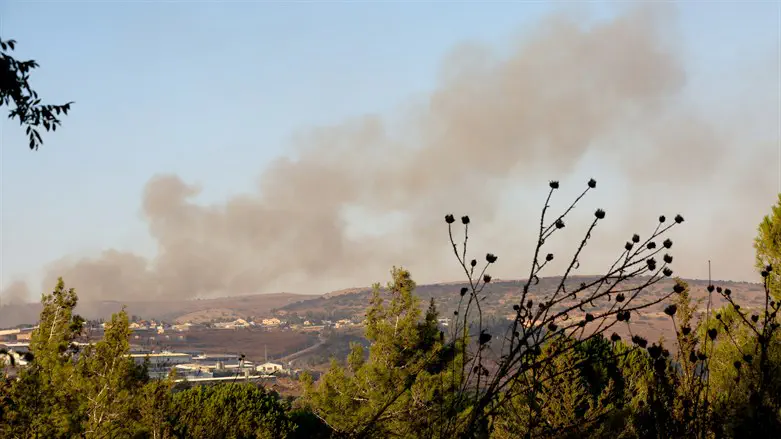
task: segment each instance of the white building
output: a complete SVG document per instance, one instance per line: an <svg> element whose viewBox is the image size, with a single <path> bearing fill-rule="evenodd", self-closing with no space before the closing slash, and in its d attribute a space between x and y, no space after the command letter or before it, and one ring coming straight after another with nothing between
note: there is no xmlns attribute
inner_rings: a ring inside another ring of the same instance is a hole
<svg viewBox="0 0 781 439"><path fill-rule="evenodd" d="M256 371L268 374L269 373L283 373L287 371L284 366L277 363L267 362L262 364L261 364L256 367Z"/></svg>
<svg viewBox="0 0 781 439"><path fill-rule="evenodd" d="M212 362L221 361L226 362L239 361L239 355L235 354L201 354L192 358L198 362Z"/></svg>
<svg viewBox="0 0 781 439"><path fill-rule="evenodd" d="M176 331L182 332L185 331L189 331L192 325L191 323L187 322L188 323L178 324L172 325L172 329Z"/></svg>

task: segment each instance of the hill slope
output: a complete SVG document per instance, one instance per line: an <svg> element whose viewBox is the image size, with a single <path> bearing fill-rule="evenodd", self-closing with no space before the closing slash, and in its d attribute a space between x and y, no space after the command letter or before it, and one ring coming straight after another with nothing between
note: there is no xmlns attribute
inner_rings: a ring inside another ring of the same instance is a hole
<svg viewBox="0 0 781 439"><path fill-rule="evenodd" d="M123 304L127 306L127 312L131 315L135 314L144 318L160 319L168 321L173 321L186 314L196 313L213 314L210 310L219 310L218 314L229 313L238 317L244 318L269 315L272 309L280 307L303 300L319 297L315 295L305 295L289 293L275 293L206 299L167 301L129 301L122 303L114 301L86 302L80 302L76 311L86 318L94 319L99 318L108 318L111 314L120 310ZM0 307L0 328L37 322L41 309L41 304L37 303L7 305Z"/></svg>
<svg viewBox="0 0 781 439"><path fill-rule="evenodd" d="M352 318L358 320L362 319L371 295L371 288L352 288L322 295L304 295L288 293L262 294L194 300L164 301L129 301L125 303L128 313L144 317L172 321L189 314L211 316L215 313L244 318L276 315L282 317L293 314L303 317L312 317L330 319ZM501 317L512 313L512 307L525 280L494 280L484 291L485 299L482 303L486 314ZM422 298L422 306L426 306L430 298L434 299L442 317L452 316L460 298L459 291L466 284L461 281L417 286L416 293ZM20 324L37 322L41 304L19 304L0 307L0 327L10 327ZM762 286L756 283L721 281L714 281L714 284L732 289L733 295L747 307L758 306L762 296ZM122 307L123 303L112 301L79 303L77 311L87 318L107 318ZM545 277L530 291L533 299L542 297L553 292L560 281L561 277ZM667 279L649 288L644 297L657 297L672 287L672 279ZM706 297L707 280L686 279L692 288L695 297ZM568 285L574 286L595 278L594 276L576 276L570 278ZM663 305L658 305L648 313L660 312ZM635 279L634 285L643 280ZM721 303L717 298L716 305Z"/></svg>
<svg viewBox="0 0 781 439"><path fill-rule="evenodd" d="M330 319L338 319L345 318L362 319L371 295L371 288L358 288L288 304L273 310L277 316L297 315L303 317L309 316ZM513 314L512 305L516 303L525 280L494 280L483 292L485 299L481 302L485 314L499 317ZM463 282L418 285L415 293L421 297L422 306L427 306L430 299L434 299L442 317L452 316L458 305L460 298L459 290L469 285ZM714 285L730 288L733 292L733 296L747 307L758 306L763 298L761 284L755 283L724 281L713 281ZM532 299L538 300L554 292L562 277L545 277L529 291ZM672 289L673 279L666 279L648 288L642 295L646 300L661 296ZM694 298L707 297L708 280L684 279L690 285ZM581 283L595 280L596 276L573 276L568 279L567 285L568 289L573 289ZM629 286L639 286L646 278L638 278L622 284ZM657 305L648 312L660 312L664 305ZM720 306L721 300L714 294L714 305Z"/></svg>

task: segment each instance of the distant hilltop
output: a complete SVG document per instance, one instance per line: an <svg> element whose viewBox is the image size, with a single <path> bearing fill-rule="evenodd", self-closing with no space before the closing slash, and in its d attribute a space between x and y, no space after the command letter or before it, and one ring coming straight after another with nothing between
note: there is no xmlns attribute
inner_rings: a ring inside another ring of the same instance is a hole
<svg viewBox="0 0 781 439"><path fill-rule="evenodd" d="M194 300L134 301L121 302L117 301L80 302L76 310L83 316L90 319L107 318L125 304L129 315L138 315L147 318L170 321L201 320L221 316L247 319L295 314L304 317L310 316L336 320L362 316L368 304L372 288L367 286L343 289L319 295L286 293L260 294ZM418 285L416 292L425 304L433 297L443 317L454 310L459 297L458 290L467 284L462 281ZM506 306L520 290L525 280L506 280L494 279L485 291L486 298L484 307L489 314L504 315ZM41 308L39 303L28 303L0 306L0 328L8 328L23 324L36 324ZM729 288L750 307L754 298L760 298L763 286L757 283L726 281L713 281L714 284ZM534 296L542 296L555 289L562 277L542 277L532 292ZM704 294L709 281L698 279L684 279L692 287L694 295ZM661 294L673 284L672 279L666 279L647 290L644 294ZM595 276L571 276L567 283L575 284L597 278ZM642 282L641 277L628 282Z"/></svg>

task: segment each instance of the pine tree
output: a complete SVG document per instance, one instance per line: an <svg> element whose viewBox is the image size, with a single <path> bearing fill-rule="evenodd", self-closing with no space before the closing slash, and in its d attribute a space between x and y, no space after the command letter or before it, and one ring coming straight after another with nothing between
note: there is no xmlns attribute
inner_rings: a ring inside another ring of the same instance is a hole
<svg viewBox="0 0 781 439"><path fill-rule="evenodd" d="M316 385L309 380L305 381L305 401L308 407L336 432L347 435L367 437L439 437L441 426L436 421L441 419L446 397L457 383L450 367L454 359L443 347L443 338L437 327L438 314L432 301L424 317L418 300L414 294L415 284L407 270L394 268L387 290L391 297L388 304L383 298L379 285L375 285L366 321L366 337L371 343L368 360L364 360L363 349L355 345L348 359L349 367L345 368L334 359L329 370Z"/></svg>
<svg viewBox="0 0 781 439"><path fill-rule="evenodd" d="M268 392L264 389L249 383L225 383L209 386L196 386L174 394L171 410L174 436L181 437L207 439L283 439L293 432L294 426L285 412L286 408L275 393Z"/></svg>
<svg viewBox="0 0 781 439"><path fill-rule="evenodd" d="M138 423L136 431L132 437L142 437L152 439L167 439L172 437L172 426L170 420L171 414L173 410L172 406L173 400L171 392L174 384L174 379L176 375L174 370L168 378L163 380L151 380L144 385L136 399L136 412Z"/></svg>
<svg viewBox="0 0 781 439"><path fill-rule="evenodd" d="M770 214L764 217L758 228L758 234L755 239L754 246L756 250L756 266L759 271L765 270L769 264L773 267L768 276L768 281L772 297L777 301L781 300L781 193L778 196L778 203L772 207Z"/></svg>
<svg viewBox="0 0 781 439"><path fill-rule="evenodd" d="M9 387L7 397L7 407L0 432L2 437L66 438L79 437L82 431L81 419L82 415L78 374L75 365L74 356L78 351L73 343L82 330L84 320L73 312L78 300L74 289L66 289L63 280L60 278L53 292L42 297L43 308L40 317L39 327L33 331L30 344L33 361L25 368L20 371L19 378Z"/></svg>
<svg viewBox="0 0 781 439"><path fill-rule="evenodd" d="M84 414L84 433L87 438L118 437L126 436L135 429L133 417L136 397L144 383L144 372L137 367L129 356L129 341L130 331L127 313L123 310L113 315L110 322L106 324L103 340L85 348L79 358L78 366L81 394L84 399L82 407Z"/></svg>

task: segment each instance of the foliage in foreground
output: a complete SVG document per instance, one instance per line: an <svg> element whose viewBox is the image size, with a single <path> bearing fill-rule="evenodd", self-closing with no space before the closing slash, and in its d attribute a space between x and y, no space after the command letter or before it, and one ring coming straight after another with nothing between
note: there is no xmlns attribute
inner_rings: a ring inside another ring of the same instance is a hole
<svg viewBox="0 0 781 439"><path fill-rule="evenodd" d="M0 107L13 105L13 109L9 113L9 119L18 119L20 125L26 126L26 134L29 140L29 148L36 151L43 141L38 129L42 127L47 131L56 131L57 127L61 125L60 114L66 115L74 102L70 102L60 105L43 104L38 94L30 85L30 72L39 66L35 60L20 61L15 58L10 54L15 48L16 40L0 40Z"/></svg>
<svg viewBox="0 0 781 439"><path fill-rule="evenodd" d="M462 245L454 239L455 215L446 216L452 248L470 284L459 292L462 298L451 333L428 352L418 352L395 366L406 371L390 382L380 379L388 353L405 345L396 329L397 314L382 314L383 304L375 299L366 316L382 315L384 320L371 320L366 332L374 343L367 359L357 368L334 363L317 387L309 383L303 403L343 437L581 438L630 438L781 437L781 341L778 312L781 304L772 296L781 261L781 202L762 223L756 243L758 267L765 287L764 309L742 310L729 290L709 284L705 311L700 301L692 301L689 286L678 278L662 298L645 294L650 286L672 276L672 241L663 235L685 220L678 214L670 222L664 215L646 239L634 234L602 277L587 284L569 281L568 277L578 269L583 251L606 212L597 209L583 239L579 242L557 289L541 298L533 292L544 268L555 256L543 250L553 234L565 227L565 217L597 182L591 179L583 193L560 215L548 219L549 202L560 183L552 181L540 221L539 237L529 275L512 308L515 316L503 333L486 325L480 303L490 291L491 276L487 271L499 258L489 252L482 265L467 256L469 216L461 217L464 233ZM662 302L676 332L672 353L660 340L653 342L632 333L632 316ZM393 304L406 294L397 285L410 274L396 270L390 287ZM728 304L718 311L712 308L713 295L720 295ZM630 336L627 341L612 330L623 324ZM433 378L416 372L435 365ZM414 341L417 332L405 336Z"/></svg>
<svg viewBox="0 0 781 439"><path fill-rule="evenodd" d="M0 409L0 438L191 438L285 438L295 429L287 414L288 408L276 394L246 383L231 383L212 386L198 386L173 393L173 376L165 380L148 380L145 365L137 366L129 356L129 321L124 310L114 315L107 325L103 340L82 349L75 342L83 327L84 320L73 313L77 300L74 290L66 288L61 278L51 294L44 296L40 324L33 334L30 346L32 361L27 367L20 369L18 379L3 379Z"/></svg>
<svg viewBox="0 0 781 439"><path fill-rule="evenodd" d="M173 378L149 381L145 368L128 359L128 318L124 311L112 316L102 341L82 348L75 343L85 321L73 313L77 295L60 280L53 292L44 297L39 327L32 336L30 364L15 378L0 381L0 437L95 438L301 438L356 437L373 438L708 438L781 437L781 335L778 312L781 307L775 290L781 265L781 201L761 224L756 243L758 267L766 290L763 309L742 309L729 289L708 285L706 300L693 300L689 286L678 278L663 299L644 297L647 287L672 276L669 238L662 236L671 227L684 221L679 215L666 227L664 216L646 241L634 234L605 275L591 284L574 285L566 281L604 212L599 209L557 290L545 297L533 296L534 285L553 255L542 251L546 240L564 225L564 218L585 193L561 215L545 223L549 200L558 183L554 181L542 215L539 239L528 281L512 305L515 315L504 334L481 313L481 299L490 292L488 268L498 257L488 253L483 269L467 257L466 243L469 218L463 216L464 242L459 248L453 237L454 216L446 216L453 248L470 284L459 292L463 301L447 334L437 327L438 312L433 301L424 313L408 270L394 268L385 297L377 285L367 313L366 336L372 343L367 352L356 344L345 362L334 359L330 370L316 383L304 375L305 396L290 404L273 393L244 382L174 389ZM663 301L676 334L669 351L662 340L650 341L635 334L625 340L611 329L624 324L631 335L632 315ZM713 295L721 296L727 305L713 310ZM640 286L626 286L632 278L641 279ZM597 186L592 179L586 191Z"/></svg>

